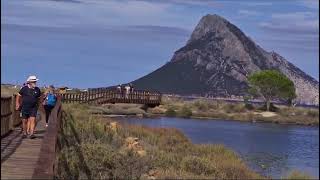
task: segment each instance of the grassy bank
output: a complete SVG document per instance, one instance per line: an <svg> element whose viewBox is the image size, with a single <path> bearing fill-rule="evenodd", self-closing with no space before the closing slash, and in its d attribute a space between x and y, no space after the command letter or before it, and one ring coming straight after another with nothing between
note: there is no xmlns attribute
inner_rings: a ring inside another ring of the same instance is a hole
<svg viewBox="0 0 320 180"><path fill-rule="evenodd" d="M129 104L110 104L102 106L90 107L92 112L100 114L115 114L130 115L153 116L155 115L190 118L207 119L219 119L243 121L258 122L268 122L284 124L314 125L319 125L319 110L307 108L297 107L277 106L273 107L275 112L266 112L261 105L246 105L243 103L233 104L222 101L204 100L184 101L180 99L164 97L162 100L162 104L158 107L145 109L143 105Z"/></svg>
<svg viewBox="0 0 320 180"><path fill-rule="evenodd" d="M269 122L285 124L315 125L319 125L319 109L314 109L298 107L276 106L273 107L274 112L266 112L264 107L261 107L261 105L246 105L242 103L235 104L222 101L204 100L184 101L179 99L164 97L162 103L162 105L154 109L150 110L150 112L157 113L163 113L168 116L192 117L195 118L214 118L231 120L248 121L254 121Z"/></svg>
<svg viewBox="0 0 320 180"><path fill-rule="evenodd" d="M105 120L98 119L90 115L88 110L89 106L79 105L64 105L64 119L62 125L63 129L59 136L60 152L57 159L58 163L57 177L63 179L78 179L82 178L103 179L109 178L126 179L136 179L140 178L144 179L163 178L183 178L202 179L206 178L215 179L251 179L264 178L249 169L234 152L226 148L222 145L196 145L191 143L182 133L175 129L153 128L144 127L140 126L111 124Z"/></svg>

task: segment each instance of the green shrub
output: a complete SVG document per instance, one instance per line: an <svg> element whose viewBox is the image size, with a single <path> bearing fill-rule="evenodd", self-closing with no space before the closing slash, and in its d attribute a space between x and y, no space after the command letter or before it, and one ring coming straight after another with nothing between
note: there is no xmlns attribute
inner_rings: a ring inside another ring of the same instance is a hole
<svg viewBox="0 0 320 180"><path fill-rule="evenodd" d="M235 111L236 105L232 103L227 103L222 106L224 111L227 113L231 113Z"/></svg>
<svg viewBox="0 0 320 180"><path fill-rule="evenodd" d="M308 110L307 113L308 116L313 117L319 117L319 110Z"/></svg>
<svg viewBox="0 0 320 180"><path fill-rule="evenodd" d="M251 97L247 95L246 94L243 98L244 104L249 104L249 101Z"/></svg>
<svg viewBox="0 0 320 180"><path fill-rule="evenodd" d="M190 108L186 106L183 106L178 113L179 115L180 116L186 118L188 118L192 116L192 112Z"/></svg>
<svg viewBox="0 0 320 180"><path fill-rule="evenodd" d="M208 104L209 103L201 100L195 100L197 101L193 102L193 106L195 106L198 110L203 111L207 111L209 109Z"/></svg>
<svg viewBox="0 0 320 180"><path fill-rule="evenodd" d="M278 112L279 110L278 106L277 108L273 103L270 103L270 107L269 111L274 112ZM265 103L264 105L258 108L258 110L267 111L267 106Z"/></svg>
<svg viewBox="0 0 320 180"><path fill-rule="evenodd" d="M166 116L172 116L170 117L176 116L176 111L172 108L168 108L165 113Z"/></svg>
<svg viewBox="0 0 320 180"><path fill-rule="evenodd" d="M216 173L216 169L213 169L215 168L211 166L212 164L209 159L201 158L194 156L186 156L186 157L182 159L181 164L183 170L187 172L192 172L198 175L204 174L207 175L211 175Z"/></svg>
<svg viewBox="0 0 320 180"><path fill-rule="evenodd" d="M254 110L256 108L251 104L245 104L245 108L248 110Z"/></svg>
<svg viewBox="0 0 320 180"><path fill-rule="evenodd" d="M295 180L293 179L300 180L304 180L315 179L309 175L305 173L299 172L301 171L293 170L295 171L291 171L288 175L288 176L281 179L288 179Z"/></svg>

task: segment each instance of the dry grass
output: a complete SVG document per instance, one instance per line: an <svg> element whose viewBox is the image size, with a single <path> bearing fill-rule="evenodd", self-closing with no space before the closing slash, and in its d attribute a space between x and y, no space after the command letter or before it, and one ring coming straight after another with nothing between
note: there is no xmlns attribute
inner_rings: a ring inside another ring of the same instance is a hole
<svg viewBox="0 0 320 180"><path fill-rule="evenodd" d="M57 178L66 179L107 179L111 178L120 179L128 179L165 178L220 179L258 179L265 178L250 170L234 152L226 148L222 145L195 145L179 131L177 129L153 128L123 124L115 131L106 126L109 120L96 119L91 116L88 110L88 106L82 105L64 105L65 117L62 124L63 128L59 137L59 142L61 146L61 151L58 157L59 166ZM136 153L128 150L124 151L122 148L127 137L137 137L141 145L146 152L146 156L140 156Z"/></svg>
<svg viewBox="0 0 320 180"><path fill-rule="evenodd" d="M305 173L295 170L293 171L291 171L288 175L287 177L282 177L281 179L297 180L309 180L314 179L316 178L312 177L309 175Z"/></svg>
<svg viewBox="0 0 320 180"><path fill-rule="evenodd" d="M250 121L250 122L254 121L269 122L283 124L315 125L319 125L319 110L297 107L277 106L277 112L275 112L275 116L269 117L264 117L260 106L250 106L240 103L227 103L223 101L205 100L184 101L180 99L174 98L163 97L162 103L159 107L144 109L142 105L132 104L112 104L101 107L98 106L90 107L92 113L105 114L132 115L141 114L145 116L154 115L163 115L172 117L173 116L188 118L200 118L223 119L227 120Z"/></svg>
<svg viewBox="0 0 320 180"><path fill-rule="evenodd" d="M133 115L142 114L146 114L146 112L142 109L143 107L142 105L136 104L106 104L108 105L100 106L91 106L90 109L92 113L104 114L109 115L111 114L116 115Z"/></svg>
<svg viewBox="0 0 320 180"><path fill-rule="evenodd" d="M256 114L253 112L263 112L259 106L250 106L240 103L235 104L231 103L227 103L222 101L208 100L204 100L184 101L180 99L175 98L163 97L161 108L168 110L163 114L170 116L180 116L185 117L185 115L181 115L180 111L181 112L190 110L193 113L187 113L190 115L186 117L201 118L226 119L244 121L258 121L288 124L313 125L319 125L319 110L315 109L310 109L306 108L296 107L277 106L276 116L270 117L264 117L260 114ZM179 113L172 113L177 112Z"/></svg>

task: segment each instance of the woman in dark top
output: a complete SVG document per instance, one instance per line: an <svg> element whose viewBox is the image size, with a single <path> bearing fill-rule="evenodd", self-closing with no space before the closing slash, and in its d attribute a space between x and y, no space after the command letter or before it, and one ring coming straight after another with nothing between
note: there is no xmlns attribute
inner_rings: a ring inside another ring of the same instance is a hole
<svg viewBox="0 0 320 180"><path fill-rule="evenodd" d="M39 80L34 76L30 76L27 80L27 85L23 87L22 87L17 95L16 102L16 110L19 110L21 106L22 121L23 133L23 137L26 137L28 134L30 138L34 138L35 119L37 114L39 98L41 96L41 92L39 88L37 87L36 86L36 82ZM20 98L22 98L22 102L20 105Z"/></svg>
<svg viewBox="0 0 320 180"><path fill-rule="evenodd" d="M57 99L55 94L54 91L54 86L51 85L46 91L44 95L44 99L43 103L46 115L46 127L48 127L48 122L51 112L55 105ZM50 99L53 98L55 99Z"/></svg>

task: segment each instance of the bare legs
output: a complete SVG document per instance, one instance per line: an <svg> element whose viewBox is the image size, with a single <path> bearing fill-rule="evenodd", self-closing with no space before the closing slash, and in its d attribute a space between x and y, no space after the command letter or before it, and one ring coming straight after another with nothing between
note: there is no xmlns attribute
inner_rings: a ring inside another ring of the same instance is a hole
<svg viewBox="0 0 320 180"><path fill-rule="evenodd" d="M22 125L23 135L27 135L29 132L27 127L28 127L27 121L28 123L27 119L22 119Z"/></svg>
<svg viewBox="0 0 320 180"><path fill-rule="evenodd" d="M35 119L37 118L33 117L29 117L27 123L27 128L28 134L33 135L34 134L35 124Z"/></svg>

